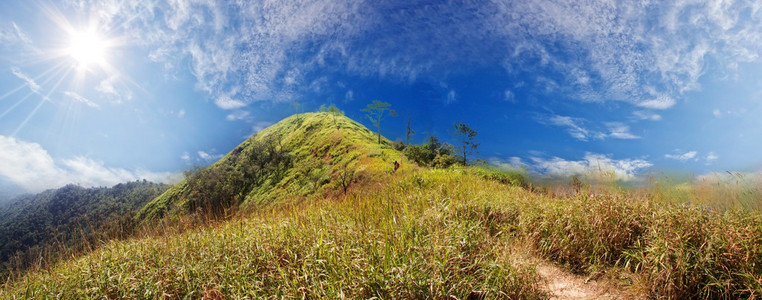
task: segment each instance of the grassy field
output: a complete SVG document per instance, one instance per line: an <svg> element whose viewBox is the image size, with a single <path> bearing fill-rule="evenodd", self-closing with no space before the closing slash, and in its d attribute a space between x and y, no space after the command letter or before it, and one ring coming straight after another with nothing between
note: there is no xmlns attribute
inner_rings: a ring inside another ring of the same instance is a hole
<svg viewBox="0 0 762 300"><path fill-rule="evenodd" d="M187 182L175 187L144 210L149 217L159 211L177 210L173 217L149 221L141 235L122 241L105 242L99 249L4 283L0 298L327 298L513 298L530 299L551 297L533 264L518 249L528 249L526 254L546 260L570 272L587 275L602 274L616 287L644 297L681 299L759 297L762 293L762 216L754 208L759 202L750 186L655 183L644 189L579 186L557 194L527 184L510 173L479 167L432 169L413 166L405 160L399 172L389 172L389 163L402 157L387 145L374 145L373 134L349 119L334 119L329 114L304 114L301 121L292 117L283 121L281 132L302 132L284 139L297 162L275 182L236 194L242 208L234 216L217 220L189 210L184 216L177 209L194 194L188 192ZM324 162L326 180L314 180L300 163L316 159ZM348 167L358 172L349 186L340 185L341 173ZM229 155L226 159L235 166L238 158Z"/></svg>
<svg viewBox="0 0 762 300"><path fill-rule="evenodd" d="M97 251L7 284L1 293L2 297L108 297L155 298L214 297L222 295L232 298L258 297L441 298L452 295L462 298L477 292L491 298L547 298L534 267L512 257L512 248L528 245L536 254L580 274L604 271L635 278L626 284L652 297L681 298L729 298L758 296L762 290L762 218L756 213L737 211L720 212L679 204L656 203L646 198L634 198L626 192L591 195L582 193L566 197L552 197L478 176L466 169L410 170L365 183L344 196L317 198L252 212L247 216L175 234L157 229L150 236L106 244Z"/></svg>

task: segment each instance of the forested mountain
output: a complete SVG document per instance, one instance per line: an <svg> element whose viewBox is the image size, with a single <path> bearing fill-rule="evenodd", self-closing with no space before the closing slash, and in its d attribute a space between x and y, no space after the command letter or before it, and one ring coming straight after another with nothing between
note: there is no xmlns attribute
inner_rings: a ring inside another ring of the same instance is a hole
<svg viewBox="0 0 762 300"><path fill-rule="evenodd" d="M132 220L133 215L149 201L164 192L170 185L153 183L144 180L118 184L112 187L85 188L77 185L68 185L61 188L48 190L38 194L20 196L0 206L0 271L5 272L11 269L24 270L42 253L73 251L85 247L90 247L100 240L123 236L130 233L135 229Z"/></svg>

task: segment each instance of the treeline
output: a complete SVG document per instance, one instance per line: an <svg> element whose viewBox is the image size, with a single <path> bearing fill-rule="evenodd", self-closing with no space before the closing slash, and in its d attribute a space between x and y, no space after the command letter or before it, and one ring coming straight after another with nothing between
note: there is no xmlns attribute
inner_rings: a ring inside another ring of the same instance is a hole
<svg viewBox="0 0 762 300"><path fill-rule="evenodd" d="M109 239L131 236L137 228L133 216L142 206L168 189L170 185L153 183L144 180L118 184L112 187L85 188L77 185L68 185L58 189L49 190L35 195L20 196L0 207L0 274L6 275L10 272L20 273L33 266L39 266L55 258L89 249Z"/></svg>

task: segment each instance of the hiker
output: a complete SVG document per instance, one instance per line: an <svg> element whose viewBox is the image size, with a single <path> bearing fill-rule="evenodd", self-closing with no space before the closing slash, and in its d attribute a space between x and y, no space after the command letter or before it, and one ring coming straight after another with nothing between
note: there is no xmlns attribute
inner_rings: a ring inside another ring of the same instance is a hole
<svg viewBox="0 0 762 300"><path fill-rule="evenodd" d="M398 161L395 160L394 163L394 167L393 172L397 173L396 172L399 167L400 167L400 163L399 165Z"/></svg>

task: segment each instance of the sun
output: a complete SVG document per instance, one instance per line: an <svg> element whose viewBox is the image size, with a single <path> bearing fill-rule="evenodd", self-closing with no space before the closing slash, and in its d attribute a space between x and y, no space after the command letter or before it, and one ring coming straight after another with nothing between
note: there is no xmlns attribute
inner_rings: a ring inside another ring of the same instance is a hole
<svg viewBox="0 0 762 300"><path fill-rule="evenodd" d="M70 34L70 43L67 49L67 54L78 63L79 67L87 68L95 64L104 64L105 60L106 52L108 45L105 40L94 31L84 31L80 32L74 32Z"/></svg>

